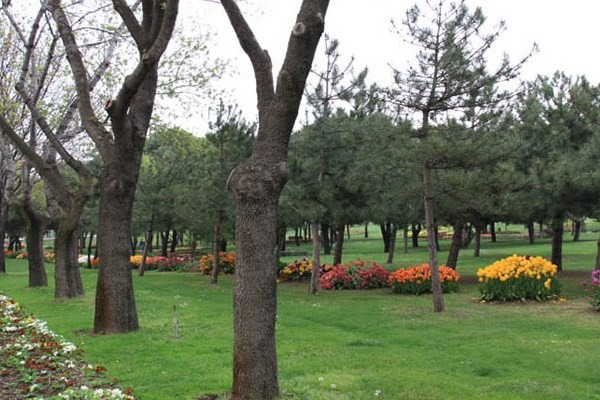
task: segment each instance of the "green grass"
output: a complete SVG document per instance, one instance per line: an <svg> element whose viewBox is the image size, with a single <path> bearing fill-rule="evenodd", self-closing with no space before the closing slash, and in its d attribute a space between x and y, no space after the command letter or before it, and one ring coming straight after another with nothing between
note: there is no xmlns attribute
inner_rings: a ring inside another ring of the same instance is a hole
<svg viewBox="0 0 600 400"><path fill-rule="evenodd" d="M600 315L592 310L580 287L581 280L594 266L597 233L589 233L578 243L564 242L564 270L583 272L561 277L568 302L484 304L477 302L477 285L462 285L459 293L445 296L447 312L434 315L430 296L398 296L389 290L329 292L309 297L306 283L281 284L279 288L277 329L279 376L283 398L359 400L374 398L389 399L600 399L597 369L600 364L599 343ZM190 273L147 273L144 278L134 277L137 304L141 328L139 332L125 335L91 336L96 271L82 270L87 292L84 298L60 303L52 302L53 288L27 289L26 261L9 260L7 275L0 277L0 289L18 301L37 317L48 321L50 328L82 347L89 362L107 367L109 374L118 377L122 387L132 386L136 395L143 399L194 399L204 393L223 393L230 389L232 377L232 277L222 277L218 286L210 286L208 277ZM472 248L461 252L458 270L462 275L470 275L493 260L515 253L549 256L550 248L547 240L530 247L523 238L483 244L482 258L472 257ZM347 243L344 259L361 258L384 262L380 238L363 239L359 227ZM420 247L403 254L401 239L393 268L427 261L425 239ZM180 323L179 338L174 337L172 322L174 304L177 308ZM446 255L443 250L439 260L444 263Z"/></svg>

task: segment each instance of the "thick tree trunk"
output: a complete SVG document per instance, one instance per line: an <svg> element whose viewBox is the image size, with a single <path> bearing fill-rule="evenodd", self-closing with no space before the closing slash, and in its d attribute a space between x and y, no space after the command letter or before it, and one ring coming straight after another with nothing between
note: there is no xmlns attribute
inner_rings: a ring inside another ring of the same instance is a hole
<svg viewBox="0 0 600 400"><path fill-rule="evenodd" d="M277 204L286 176L283 171L252 159L236 169L230 179L230 185L236 200L236 278L234 290L234 330L233 399L276 399L279 395L275 333L276 313L276 279L277 269L276 248Z"/></svg>
<svg viewBox="0 0 600 400"><path fill-rule="evenodd" d="M96 292L96 302L94 324L94 333L124 333L138 330L139 326L133 288L132 271L130 264L130 248L129 241L131 234L130 224L139 164L131 154L124 154L105 164L101 175L100 188L98 251L100 262L98 270L98 280Z"/></svg>
<svg viewBox="0 0 600 400"><path fill-rule="evenodd" d="M333 265L337 265L342 263L343 245L344 241L345 225L346 224L342 223L337 225L336 233L337 232L336 236L334 256L333 261Z"/></svg>
<svg viewBox="0 0 600 400"><path fill-rule="evenodd" d="M396 244L397 232L397 224L391 224L389 243L388 255L386 263L388 264L392 264L393 263Z"/></svg>
<svg viewBox="0 0 600 400"><path fill-rule="evenodd" d="M55 239L55 299L79 297L83 295L84 291L78 259L79 226L74 227L65 221L60 223Z"/></svg>
<svg viewBox="0 0 600 400"><path fill-rule="evenodd" d="M562 271L562 247L564 228L564 218L562 214L558 214L553 216L552 221L552 251L551 262L557 266L558 271Z"/></svg>
<svg viewBox="0 0 600 400"><path fill-rule="evenodd" d="M453 225L453 233L452 240L448 257L446 264L447 267L454 269L456 269L460 250L463 244L463 234L464 220L456 220Z"/></svg>
<svg viewBox="0 0 600 400"><path fill-rule="evenodd" d="M311 225L311 232L313 249L312 250L312 264L313 268L311 273L311 277L309 289L310 294L318 294L319 276L319 272L321 263L320 258L320 245L319 230L319 226L318 222L312 222Z"/></svg>
<svg viewBox="0 0 600 400"><path fill-rule="evenodd" d="M45 230L45 222L41 221L37 217L31 218L30 217L28 231L26 236L29 271L29 287L44 287L48 286L47 274L45 269L45 265L43 255L43 237Z"/></svg>

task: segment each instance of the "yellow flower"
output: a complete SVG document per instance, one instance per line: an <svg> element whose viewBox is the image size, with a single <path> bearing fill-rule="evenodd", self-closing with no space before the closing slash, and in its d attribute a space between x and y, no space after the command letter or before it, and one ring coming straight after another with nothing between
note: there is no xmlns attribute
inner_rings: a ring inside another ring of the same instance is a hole
<svg viewBox="0 0 600 400"><path fill-rule="evenodd" d="M544 286L548 289L550 289L552 281L552 279L550 278L545 281Z"/></svg>

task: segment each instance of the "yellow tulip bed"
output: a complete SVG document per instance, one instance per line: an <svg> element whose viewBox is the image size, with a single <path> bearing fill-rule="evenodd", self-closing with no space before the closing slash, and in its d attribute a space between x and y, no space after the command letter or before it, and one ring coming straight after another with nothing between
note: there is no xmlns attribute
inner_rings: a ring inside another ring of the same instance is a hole
<svg viewBox="0 0 600 400"><path fill-rule="evenodd" d="M559 298L560 292L560 287L557 277L557 267L548 260L538 256L520 256L516 254L495 262L488 266L477 271L478 280L480 284L481 300L488 301L512 301L517 300L524 301L530 299L540 301Z"/></svg>

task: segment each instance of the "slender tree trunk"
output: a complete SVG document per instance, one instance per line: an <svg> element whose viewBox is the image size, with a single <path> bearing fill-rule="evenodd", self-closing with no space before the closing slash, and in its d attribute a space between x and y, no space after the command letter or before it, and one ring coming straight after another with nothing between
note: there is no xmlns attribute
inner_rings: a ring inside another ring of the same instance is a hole
<svg viewBox="0 0 600 400"><path fill-rule="evenodd" d="M528 234L529 244L533 245L534 243L535 245L535 227L533 222L529 222L527 225Z"/></svg>
<svg viewBox="0 0 600 400"><path fill-rule="evenodd" d="M329 255L331 254L331 246L330 235L329 233L330 229L329 224L322 223L321 226L321 233L323 248L324 254Z"/></svg>
<svg viewBox="0 0 600 400"><path fill-rule="evenodd" d="M573 241L576 242L580 240L580 235L582 228L582 221L580 220L576 220L575 222L574 220L574 225L573 229L574 229L573 237Z"/></svg>
<svg viewBox="0 0 600 400"><path fill-rule="evenodd" d="M391 224L389 222L385 222L380 224L380 229L384 246L384 253L388 253L390 248L390 246Z"/></svg>
<svg viewBox="0 0 600 400"><path fill-rule="evenodd" d="M369 224L370 223L366 222L364 228L364 237L365 239L369 238L369 231L368 226Z"/></svg>
<svg viewBox="0 0 600 400"><path fill-rule="evenodd" d="M221 227L223 222L224 216L224 211L221 207L217 212L217 217L214 224L213 229L213 267L211 275L210 284L217 284L220 271L220 250L222 242Z"/></svg>
<svg viewBox="0 0 600 400"><path fill-rule="evenodd" d="M168 256L168 245L170 233L170 227L167 227L167 228L165 232L161 232L161 256L166 257Z"/></svg>
<svg viewBox="0 0 600 400"><path fill-rule="evenodd" d="M491 223L490 224L490 235L491 241L492 243L496 243L497 241L496 231L495 227L495 223L493 222Z"/></svg>
<svg viewBox="0 0 600 400"><path fill-rule="evenodd" d="M175 254L179 237L178 233L174 228L173 231L173 235L171 243L170 253L173 254Z"/></svg>
<svg viewBox="0 0 600 400"><path fill-rule="evenodd" d="M562 214L558 214L553 216L552 221L552 251L551 262L557 266L559 272L563 270L562 267L562 247L564 228L564 218Z"/></svg>
<svg viewBox="0 0 600 400"><path fill-rule="evenodd" d="M409 241L408 238L409 230L408 225L405 225L403 230L404 248L404 254L408 254L408 246Z"/></svg>
<svg viewBox="0 0 600 400"><path fill-rule="evenodd" d="M91 263L92 259L91 254L92 256L92 250L94 247L94 240L95 232L91 230L89 237L88 245L87 250L87 268L91 270L92 266Z"/></svg>
<svg viewBox="0 0 600 400"><path fill-rule="evenodd" d="M152 212L147 232L146 233L144 246L142 252L142 257L138 273L139 276L144 276L146 268L146 263L148 255L151 250L152 239L154 234L153 228L154 226L154 212Z"/></svg>
<svg viewBox="0 0 600 400"><path fill-rule="evenodd" d="M428 161L424 161L423 170L424 204L428 246L429 262L431 277L433 308L434 312L443 312L445 309L439 273L437 245L436 247L435 232L434 217L433 196L431 192L431 171L428 165Z"/></svg>
<svg viewBox="0 0 600 400"><path fill-rule="evenodd" d="M474 249L474 257L480 257L481 245L481 240L482 228L480 224L476 224L475 231L475 235L474 240L475 238Z"/></svg>
<svg viewBox="0 0 600 400"><path fill-rule="evenodd" d="M446 264L447 267L454 269L456 269L460 250L463 244L463 231L464 221L461 219L454 221L453 227L453 231L452 240L448 257Z"/></svg>
<svg viewBox="0 0 600 400"><path fill-rule="evenodd" d="M335 247L333 262L334 266L342 263L343 246L344 240L345 226L344 222L337 225Z"/></svg>
<svg viewBox="0 0 600 400"><path fill-rule="evenodd" d="M388 264L392 264L393 262L395 252L397 233L397 224L391 224L390 227L390 231L389 246L388 255L386 263Z"/></svg>
<svg viewBox="0 0 600 400"><path fill-rule="evenodd" d="M411 228L412 236L412 247L414 248L418 248L419 246L419 236L421 229L421 225L419 224L412 224Z"/></svg>
<svg viewBox="0 0 600 400"><path fill-rule="evenodd" d="M319 230L319 226L318 222L311 222L311 232L313 249L312 252L312 264L313 268L311 273L311 277L309 289L310 294L318 294L319 272L321 263L320 258L320 245Z"/></svg>

